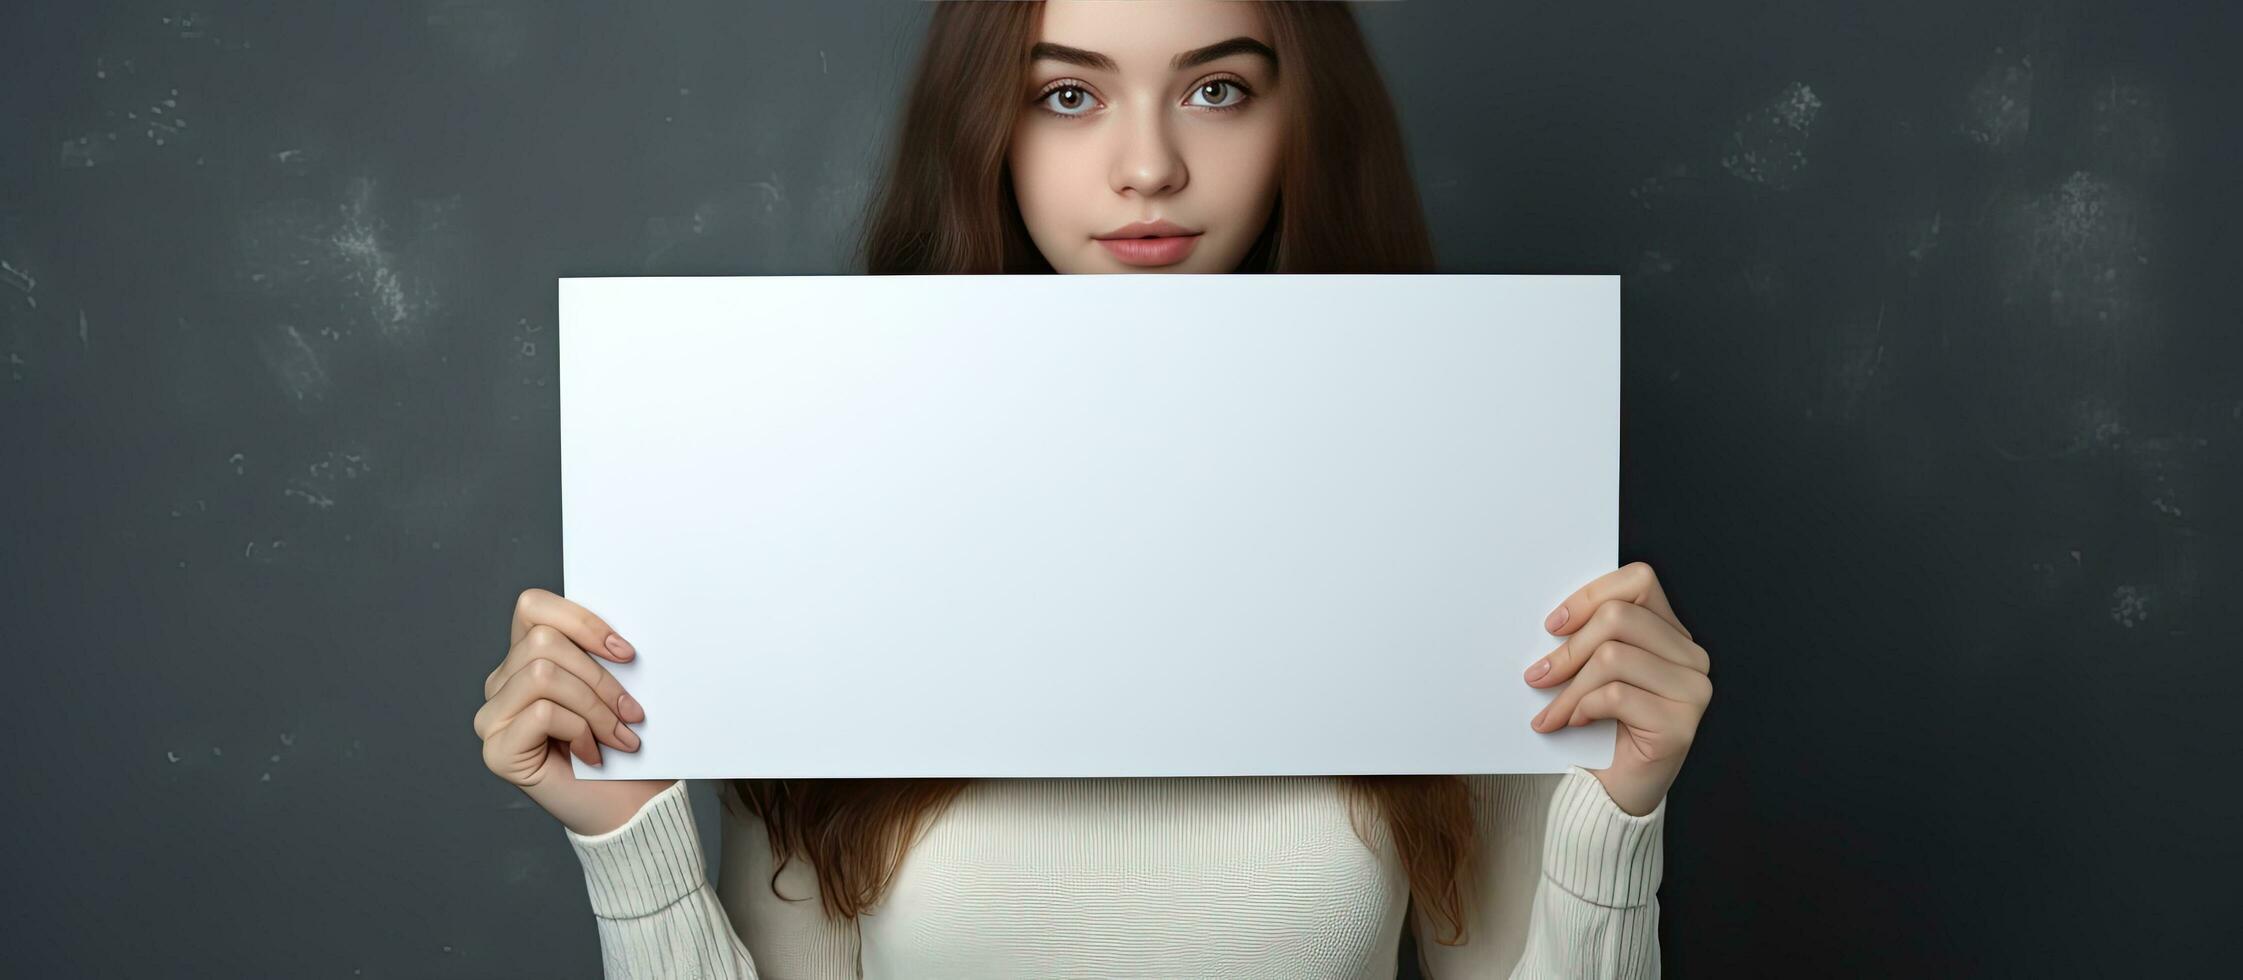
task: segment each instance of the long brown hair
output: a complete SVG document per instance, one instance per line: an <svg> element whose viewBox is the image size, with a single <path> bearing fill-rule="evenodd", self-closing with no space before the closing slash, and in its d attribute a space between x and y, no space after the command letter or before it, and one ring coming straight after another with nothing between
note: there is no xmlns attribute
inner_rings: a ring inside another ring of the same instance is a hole
<svg viewBox="0 0 2243 980"><path fill-rule="evenodd" d="M860 246L868 274L980 274L1053 272L1026 231L1006 168L1007 142L1026 97L1020 90L1039 8L1031 3L947 2L936 8L918 63L885 183L870 201ZM1391 102L1349 7L1334 1L1264 3L1281 76L1294 106L1275 205L1266 226L1236 272L1432 272L1433 252ZM965 788L968 779L736 779L728 782L737 799L765 824L778 868L796 856L811 862L827 915L852 918L878 902L922 830ZM1469 867L1476 858L1471 796L1461 778L1446 775L1341 776L1356 834L1375 850L1376 834L1364 828L1370 812L1382 817L1409 877L1412 899L1447 923L1455 946L1466 940Z"/></svg>

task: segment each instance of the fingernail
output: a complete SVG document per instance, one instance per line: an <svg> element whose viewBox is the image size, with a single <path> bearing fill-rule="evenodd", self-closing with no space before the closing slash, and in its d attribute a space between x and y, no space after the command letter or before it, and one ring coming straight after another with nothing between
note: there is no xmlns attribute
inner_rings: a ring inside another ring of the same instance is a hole
<svg viewBox="0 0 2243 980"><path fill-rule="evenodd" d="M641 743L639 738L633 730L623 723L619 721L615 729L616 736L627 750L635 751L639 748Z"/></svg>
<svg viewBox="0 0 2243 980"><path fill-rule="evenodd" d="M1554 632L1562 627L1567 621L1569 617L1568 609L1562 604L1552 612L1546 619L1545 623L1546 631Z"/></svg>
<svg viewBox="0 0 2243 980"><path fill-rule="evenodd" d="M1548 658L1544 658L1533 665L1526 672L1526 679L1530 682L1539 679L1550 670L1550 662Z"/></svg>
<svg viewBox="0 0 2243 980"><path fill-rule="evenodd" d="M626 692L619 696L619 713L628 721L635 723L642 722L646 719L643 707L631 696Z"/></svg>
<svg viewBox="0 0 2243 980"><path fill-rule="evenodd" d="M617 634L610 633L605 641L605 645L610 652L620 659L629 659L635 655L635 649L626 641Z"/></svg>
<svg viewBox="0 0 2243 980"><path fill-rule="evenodd" d="M1544 716L1548 714L1549 708L1548 704L1531 720L1530 727L1539 730L1544 720Z"/></svg>
<svg viewBox="0 0 2243 980"><path fill-rule="evenodd" d="M589 763L594 766L601 766L603 762L603 758L597 746L598 745L594 745L592 751L592 757Z"/></svg>

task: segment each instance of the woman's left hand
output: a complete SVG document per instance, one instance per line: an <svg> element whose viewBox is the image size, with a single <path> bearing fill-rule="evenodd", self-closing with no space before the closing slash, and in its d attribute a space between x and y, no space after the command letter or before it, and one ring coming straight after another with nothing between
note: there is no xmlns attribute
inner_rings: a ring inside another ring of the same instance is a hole
<svg viewBox="0 0 2243 980"><path fill-rule="evenodd" d="M1568 597L1544 625L1567 641L1525 671L1528 685L1542 689L1573 680L1530 724L1537 731L1550 732L1604 718L1616 719L1616 744L1611 767L1593 771L1615 803L1634 816L1650 814L1675 780L1711 697L1710 657L1675 616L1649 564L1638 561L1602 575Z"/></svg>

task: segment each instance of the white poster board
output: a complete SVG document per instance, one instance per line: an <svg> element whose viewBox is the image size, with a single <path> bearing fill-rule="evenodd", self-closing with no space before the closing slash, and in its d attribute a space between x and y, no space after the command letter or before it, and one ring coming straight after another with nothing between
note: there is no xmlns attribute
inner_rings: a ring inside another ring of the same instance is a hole
<svg viewBox="0 0 2243 980"><path fill-rule="evenodd" d="M640 752L603 749L603 767L574 763L580 778L1147 776L1549 772L1610 765L1614 722L1537 734L1528 721L1557 692L1527 687L1523 668L1558 645L1541 621L1571 591L1618 566L1620 284L1616 275L1083 275L561 278L558 330L565 595L607 619L640 653L631 664L603 663L646 708Z"/></svg>

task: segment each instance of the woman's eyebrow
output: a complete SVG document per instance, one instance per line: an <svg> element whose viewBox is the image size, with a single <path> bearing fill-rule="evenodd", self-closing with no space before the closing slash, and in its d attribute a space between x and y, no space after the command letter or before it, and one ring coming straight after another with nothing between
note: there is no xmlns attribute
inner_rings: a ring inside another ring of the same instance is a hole
<svg viewBox="0 0 2243 980"><path fill-rule="evenodd" d="M1267 60L1274 71L1277 65L1277 56L1269 46L1251 37L1238 36L1178 54L1171 61L1172 71L1200 65L1230 55L1244 53L1257 55ZM1103 53L1050 42L1038 42L1029 49L1030 61L1054 60L1103 71L1119 71L1118 63Z"/></svg>
<svg viewBox="0 0 2243 980"><path fill-rule="evenodd" d="M1172 59L1172 69L1181 69L1195 66L1230 55L1244 53L1257 55L1265 59L1273 71L1277 66L1277 56L1269 46L1251 37L1238 36L1199 48L1184 52Z"/></svg>

